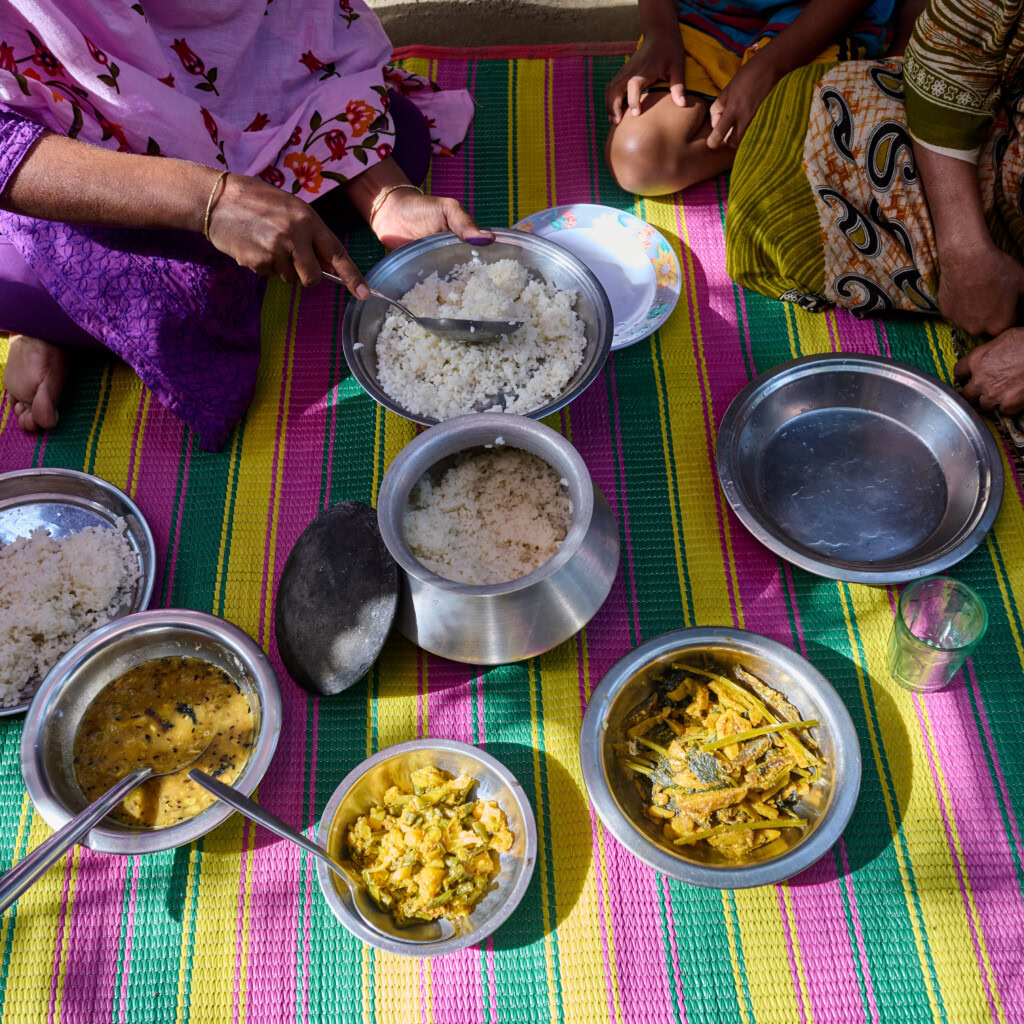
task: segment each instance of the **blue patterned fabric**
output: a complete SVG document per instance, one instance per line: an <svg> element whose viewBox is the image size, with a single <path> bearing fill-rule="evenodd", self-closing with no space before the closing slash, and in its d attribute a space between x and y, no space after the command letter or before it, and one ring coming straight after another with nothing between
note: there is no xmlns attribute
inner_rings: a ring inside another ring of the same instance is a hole
<svg viewBox="0 0 1024 1024"><path fill-rule="evenodd" d="M809 2L782 3L774 0L676 0L677 15L681 22L706 33L737 54L742 54L759 39L777 34L794 22ZM862 57L875 57L881 52L889 37L888 24L894 12L895 0L874 0L844 36L856 45Z"/></svg>

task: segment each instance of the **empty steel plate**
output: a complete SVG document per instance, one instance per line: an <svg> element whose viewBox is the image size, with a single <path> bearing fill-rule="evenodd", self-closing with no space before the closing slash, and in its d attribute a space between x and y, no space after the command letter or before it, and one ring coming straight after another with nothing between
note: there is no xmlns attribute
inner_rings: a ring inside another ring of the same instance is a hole
<svg viewBox="0 0 1024 1024"><path fill-rule="evenodd" d="M717 437L718 476L731 507L756 538L783 558L817 575L853 582L891 584L927 576L955 564L976 548L993 524L1003 493L1003 468L997 444L977 413L947 385L910 366L880 357L828 354L795 360L759 376L738 395L725 414Z"/></svg>

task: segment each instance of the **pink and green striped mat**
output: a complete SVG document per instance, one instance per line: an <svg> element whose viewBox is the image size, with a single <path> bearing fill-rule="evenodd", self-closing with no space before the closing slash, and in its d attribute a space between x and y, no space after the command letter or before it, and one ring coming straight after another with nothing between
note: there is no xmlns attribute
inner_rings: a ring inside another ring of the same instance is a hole
<svg viewBox="0 0 1024 1024"><path fill-rule="evenodd" d="M224 615L258 638L281 673L286 715L278 753L258 793L261 802L296 826L311 830L337 782L366 755L391 743L429 734L478 743L514 770L536 807L541 854L530 890L511 920L483 946L432 962L383 955L357 943L329 914L306 855L234 819L190 847L146 858L117 858L76 850L0 920L0 1014L5 1022L345 1022L751 1024L1021 1021L1024 1017L1024 859L1018 815L1024 811L1021 711L1024 706L1024 495L1011 472L996 529L956 572L982 593L992 614L988 636L964 675L949 691L919 699L893 687L883 666L895 592L829 582L792 569L749 538L722 502L712 460L717 425L731 398L753 375L796 355L839 350L891 354L949 379L953 355L948 329L924 323L858 321L846 315L812 315L737 289L724 272L725 181L715 181L662 201L637 201L614 186L602 163L604 87L624 58L565 50L510 53L412 52L407 65L474 94L479 108L471 136L456 157L434 162L431 190L463 198L481 223L500 226L555 203L595 201L638 213L674 241L683 271L683 296L675 315L655 337L616 354L592 388L550 424L573 440L619 518L623 569L604 608L577 638L529 663L485 670L445 663L393 638L369 678L338 698L312 700L281 671L272 628L276 582L293 541L320 509L345 498L373 501L386 465L413 436L413 426L381 410L356 386L341 357L339 292L270 287L264 314L264 355L256 400L226 449L205 454L123 367L96 361L77 374L57 432L36 441L20 435L6 408L0 419L0 469L62 465L96 473L130 492L149 518L161 553L155 605L187 606ZM581 715L602 674L631 647L664 631L694 624L727 624L765 633L803 653L832 681L854 716L865 762L861 799L843 840L816 866L784 885L739 892L702 891L661 877L628 855L601 827L587 802L576 749ZM24 795L17 762L21 720L0 720L0 869L9 866L50 833ZM364 268L383 254L365 233L347 239Z"/></svg>

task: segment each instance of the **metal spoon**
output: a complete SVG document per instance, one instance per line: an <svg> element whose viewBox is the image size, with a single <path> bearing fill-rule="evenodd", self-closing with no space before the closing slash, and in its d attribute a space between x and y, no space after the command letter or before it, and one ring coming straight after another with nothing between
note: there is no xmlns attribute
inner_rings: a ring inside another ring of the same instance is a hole
<svg viewBox="0 0 1024 1024"><path fill-rule="evenodd" d="M178 772L203 756L210 744L193 756L188 756L159 771L150 766L137 768L118 782L104 794L80 812L0 878L0 915L9 907L73 846L84 838L98 824L130 793L148 779Z"/></svg>
<svg viewBox="0 0 1024 1024"><path fill-rule="evenodd" d="M450 340L466 343L492 342L499 341L524 325L524 321L514 320L487 321L446 318L434 318L417 316L399 301L371 287L370 294L389 303L397 308L410 319L430 333L442 336ZM341 278L325 271L322 276L343 285Z"/></svg>
<svg viewBox="0 0 1024 1024"><path fill-rule="evenodd" d="M243 815L280 837L295 843L329 867L348 887L355 910L366 925L379 934L407 942L428 943L444 938L440 924L436 921L402 927L397 925L391 915L380 910L362 885L353 880L344 866L332 858L326 851L258 804L198 769L191 769L188 777Z"/></svg>

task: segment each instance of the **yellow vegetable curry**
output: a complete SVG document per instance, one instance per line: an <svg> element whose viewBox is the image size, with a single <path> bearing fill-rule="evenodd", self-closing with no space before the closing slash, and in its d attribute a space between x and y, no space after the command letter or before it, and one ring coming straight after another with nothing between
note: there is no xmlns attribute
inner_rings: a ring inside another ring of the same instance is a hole
<svg viewBox="0 0 1024 1024"><path fill-rule="evenodd" d="M469 914L478 901L488 892L500 869L499 854L511 850L514 838L504 813L495 801L467 800L477 781L463 774L455 777L432 766L411 772L412 794L393 785L385 794L383 803L357 819L348 829L346 841L351 858L361 873L370 895L381 909L390 912L399 926L444 917L454 921Z"/></svg>
<svg viewBox="0 0 1024 1024"><path fill-rule="evenodd" d="M75 735L73 761L77 782L89 802L97 798L137 767L151 766L157 773L201 753L201 758L176 773L148 780L128 795L110 817L123 824L161 829L193 818L217 799L186 777L193 766L231 785L247 762L253 740L254 722L249 700L222 669L196 658L168 657L144 662L109 683L91 702Z"/></svg>

